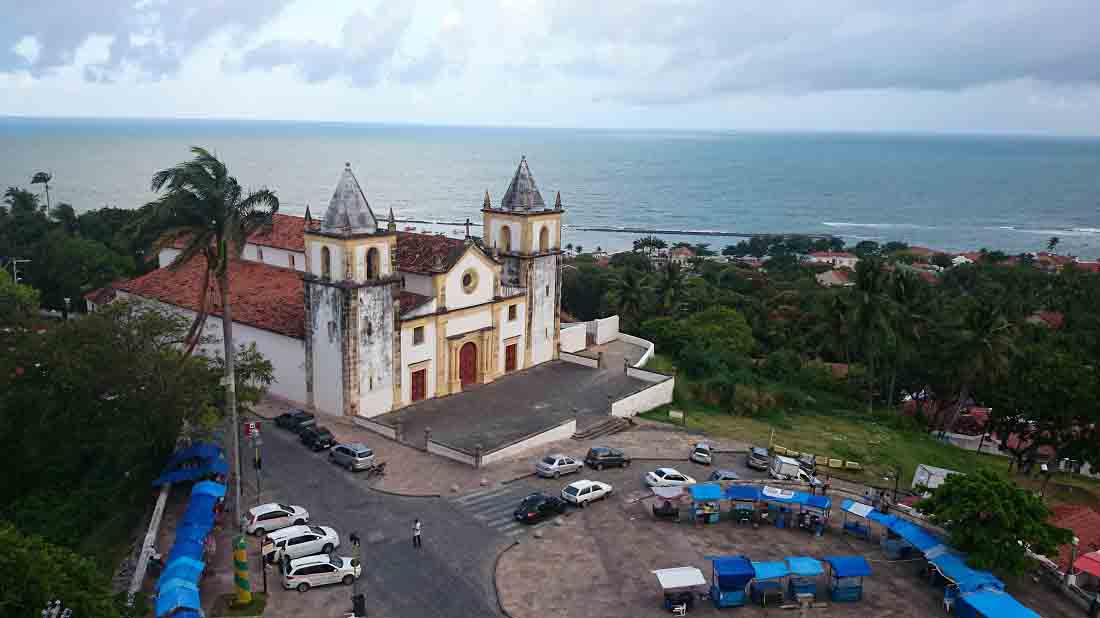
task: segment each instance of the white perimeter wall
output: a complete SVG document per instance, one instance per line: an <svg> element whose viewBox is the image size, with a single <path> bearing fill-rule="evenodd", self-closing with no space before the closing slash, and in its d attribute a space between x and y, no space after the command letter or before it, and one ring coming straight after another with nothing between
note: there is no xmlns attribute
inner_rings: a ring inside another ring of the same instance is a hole
<svg viewBox="0 0 1100 618"><path fill-rule="evenodd" d="M645 389L612 403L611 408L611 416L622 417L632 417L638 414L672 402L675 380L669 376L665 381L653 384Z"/></svg>
<svg viewBox="0 0 1100 618"><path fill-rule="evenodd" d="M607 318L594 320L587 323L588 332L592 335L597 345L601 345L608 342L616 339L619 335L619 316L615 315Z"/></svg>
<svg viewBox="0 0 1100 618"><path fill-rule="evenodd" d="M514 337L519 337L516 341L517 348L516 363L516 370L524 369L524 363L525 335L524 330L526 311L526 303L518 298L512 301L504 303L499 307L498 314L499 327L498 356L498 371L503 372L505 368L506 358L505 341ZM516 320L508 321L508 307L512 304L516 304Z"/></svg>
<svg viewBox="0 0 1100 618"><path fill-rule="evenodd" d="M586 327L584 323L577 323L569 325L563 325L561 329L560 348L561 352L576 352L584 349L586 345Z"/></svg>
<svg viewBox="0 0 1100 618"><path fill-rule="evenodd" d="M592 368L598 368L598 359L581 356L566 352L561 352L559 358L564 361Z"/></svg>
<svg viewBox="0 0 1100 618"><path fill-rule="evenodd" d="M492 452L483 454L481 460L481 465L485 465L511 457L528 450L553 442L566 439L576 433L576 419L571 419L556 427L528 437L520 441Z"/></svg>
<svg viewBox="0 0 1100 618"><path fill-rule="evenodd" d="M624 333L620 333L618 338L623 341L643 348L645 351L642 356L632 367L642 367L652 356L654 352L654 345L652 342L630 335Z"/></svg>
<svg viewBox="0 0 1100 618"><path fill-rule="evenodd" d="M268 387L271 393L288 400L304 404L307 398L305 382L304 359L304 341L236 322L233 330L234 340L237 345L255 343L258 351L272 363L275 382ZM200 346L197 351L207 357L222 356L224 351L222 340L222 323L220 317L209 315L204 328L204 335L216 338L216 343ZM193 320L196 315L194 311L133 295L119 291L118 297L139 300L173 312L189 320Z"/></svg>
<svg viewBox="0 0 1100 618"><path fill-rule="evenodd" d="M434 321L428 321L424 326L424 341L418 345L413 345L413 327L403 326L401 332L401 355L403 363L401 385L401 396L403 404L411 402L411 365L427 361L426 388L425 398L435 397L436 389L435 360L436 341L436 326Z"/></svg>
<svg viewBox="0 0 1100 618"><path fill-rule="evenodd" d="M472 466L476 466L476 460L474 456L465 453L451 448L429 439L426 446L428 452L437 455L463 463Z"/></svg>

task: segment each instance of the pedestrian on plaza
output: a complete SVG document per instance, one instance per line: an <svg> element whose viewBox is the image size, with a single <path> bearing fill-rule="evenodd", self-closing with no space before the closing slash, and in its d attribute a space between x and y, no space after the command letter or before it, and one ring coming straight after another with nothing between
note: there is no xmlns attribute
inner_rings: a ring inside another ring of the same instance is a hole
<svg viewBox="0 0 1100 618"><path fill-rule="evenodd" d="M422 545L421 536L422 528L421 523L419 519L415 519L413 526L413 546L416 548L420 548Z"/></svg>
<svg viewBox="0 0 1100 618"><path fill-rule="evenodd" d="M825 481L822 490L823 491L822 495L827 496L829 491L831 487L831 479L829 475L826 475Z"/></svg>

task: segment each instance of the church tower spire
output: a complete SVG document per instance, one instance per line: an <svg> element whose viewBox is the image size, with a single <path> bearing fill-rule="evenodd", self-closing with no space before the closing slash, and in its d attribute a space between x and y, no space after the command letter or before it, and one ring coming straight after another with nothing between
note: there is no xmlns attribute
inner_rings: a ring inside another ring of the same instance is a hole
<svg viewBox="0 0 1100 618"><path fill-rule="evenodd" d="M393 211L392 206L389 210L389 214L387 226L387 231L392 232L396 232L396 222Z"/></svg>

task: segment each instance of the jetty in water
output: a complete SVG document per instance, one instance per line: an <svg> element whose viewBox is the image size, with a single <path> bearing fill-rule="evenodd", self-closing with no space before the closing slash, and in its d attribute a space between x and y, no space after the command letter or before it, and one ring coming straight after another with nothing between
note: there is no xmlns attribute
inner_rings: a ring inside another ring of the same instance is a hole
<svg viewBox="0 0 1100 618"><path fill-rule="evenodd" d="M564 226L566 229L579 231L641 235L668 235L691 236L727 237L745 238L795 236L822 239L832 238L836 235L817 233L753 233L710 230L688 230L645 228L607 227ZM473 221L462 222L437 221L413 219L395 219L399 223L407 223L462 227L468 224L474 227L480 227L482 224Z"/></svg>

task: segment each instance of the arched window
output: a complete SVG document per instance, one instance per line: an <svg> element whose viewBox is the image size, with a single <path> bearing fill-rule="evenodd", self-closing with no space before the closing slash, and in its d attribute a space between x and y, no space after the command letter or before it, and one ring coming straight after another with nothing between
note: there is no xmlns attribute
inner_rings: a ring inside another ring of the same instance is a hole
<svg viewBox="0 0 1100 618"><path fill-rule="evenodd" d="M500 239L498 245L501 251L507 252L511 251L511 235L509 226L506 225L501 227L500 232Z"/></svg>
<svg viewBox="0 0 1100 618"><path fill-rule="evenodd" d="M331 280L331 260L330 249L327 247L322 247L321 254L321 275L323 280Z"/></svg>
<svg viewBox="0 0 1100 618"><path fill-rule="evenodd" d="M545 252L549 251L549 231L548 227L544 226L540 231L539 240L539 252Z"/></svg>
<svg viewBox="0 0 1100 618"><path fill-rule="evenodd" d="M377 248L371 248L367 251L366 258L366 279L370 280L379 278L379 252Z"/></svg>

